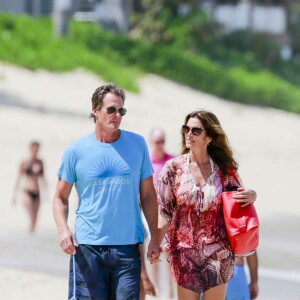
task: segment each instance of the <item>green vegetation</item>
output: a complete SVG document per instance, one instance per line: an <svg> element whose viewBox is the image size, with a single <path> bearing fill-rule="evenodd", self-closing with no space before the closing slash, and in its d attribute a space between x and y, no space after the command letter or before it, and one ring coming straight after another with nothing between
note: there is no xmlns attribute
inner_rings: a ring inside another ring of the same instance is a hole
<svg viewBox="0 0 300 300"><path fill-rule="evenodd" d="M194 0L194 6L192 11L183 16L178 13L180 3L185 2L181 0L172 1L166 0L148 0L143 14L135 14L133 20L134 28L132 32L141 39L148 41L153 45L166 45L192 53L201 55L206 57L224 68L238 67L253 72L268 70L285 80L294 84L300 86L300 50L296 48L299 42L300 8L300 4L296 5L299 9L293 8L293 13L288 13L293 22L289 29L289 33L291 33L291 41L294 51L293 58L289 61L285 61L280 57L281 45L275 37L265 33L259 33L248 30L235 31L231 33L224 34L224 28L212 20L209 15L199 10L198 4Z"/></svg>
<svg viewBox="0 0 300 300"><path fill-rule="evenodd" d="M135 78L138 73L133 68L129 68L115 60L110 58L105 55L100 55L94 51L91 51L85 44L70 38L56 38L52 36L52 31L51 20L47 18L33 19L23 15L19 16L4 14L0 14L0 60L25 67L33 70L38 69L46 69L52 71L59 71L61 72L71 70L80 67L86 68L101 76L104 80L117 82L120 86L133 91L138 91L138 87L135 82ZM85 27L86 24L77 24L80 26Z"/></svg>
<svg viewBox="0 0 300 300"><path fill-rule="evenodd" d="M300 113L300 89L266 70L248 70L242 65L238 65L226 67L220 63L215 62L208 57L196 51L185 50L177 44L167 43L151 43L106 31L104 31L95 24L72 22L69 37L59 39L52 37L51 24L49 19L33 19L23 16L0 15L0 60L24 66L31 69L42 68L55 71L64 71L73 69L77 67L83 67L100 75L105 81L113 81L125 88L134 91L138 90L135 78L143 72L155 73L209 93L232 100L244 103L265 105L290 111Z"/></svg>

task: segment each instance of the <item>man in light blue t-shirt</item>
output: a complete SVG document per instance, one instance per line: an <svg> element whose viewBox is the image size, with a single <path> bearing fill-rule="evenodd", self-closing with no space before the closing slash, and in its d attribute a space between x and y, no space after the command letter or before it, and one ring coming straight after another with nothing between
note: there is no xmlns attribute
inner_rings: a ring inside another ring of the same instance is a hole
<svg viewBox="0 0 300 300"><path fill-rule="evenodd" d="M72 144L65 150L58 173L58 180L53 205L54 216L60 237L60 244L63 251L67 254L71 254L69 280L69 299L139 299L139 292L141 265L138 245L144 240L138 197L140 194L140 202L150 230L151 236L147 256L151 263L156 262L159 258L160 251L158 242L157 217L157 201L152 178L153 170L144 138L134 133L119 129L122 118L126 112L124 106L125 92L114 84L106 84L96 89L92 98L92 111L91 116L94 120L95 126L94 132L79 139ZM68 199L74 183L79 199L78 207L76 213L75 236L71 231L67 223Z"/></svg>

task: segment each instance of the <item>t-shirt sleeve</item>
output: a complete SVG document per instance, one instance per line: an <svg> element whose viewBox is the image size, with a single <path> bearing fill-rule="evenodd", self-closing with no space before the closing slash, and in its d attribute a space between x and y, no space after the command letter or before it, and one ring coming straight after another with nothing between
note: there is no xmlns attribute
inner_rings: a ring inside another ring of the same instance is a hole
<svg viewBox="0 0 300 300"><path fill-rule="evenodd" d="M156 189L159 206L159 210L160 214L166 221L170 222L172 218L175 205L175 197L173 193L173 178L174 180L172 173L170 169L171 165L167 162L160 173L156 181L155 186Z"/></svg>
<svg viewBox="0 0 300 300"><path fill-rule="evenodd" d="M151 176L152 176L153 172L153 167L150 158L148 148L144 139L142 140L143 154L143 158L140 175L140 180L146 179L147 178Z"/></svg>
<svg viewBox="0 0 300 300"><path fill-rule="evenodd" d="M62 158L60 167L59 168L57 174L58 177L71 184L73 184L76 180L76 174L75 169L76 161L74 152L71 147L65 150L65 151Z"/></svg>

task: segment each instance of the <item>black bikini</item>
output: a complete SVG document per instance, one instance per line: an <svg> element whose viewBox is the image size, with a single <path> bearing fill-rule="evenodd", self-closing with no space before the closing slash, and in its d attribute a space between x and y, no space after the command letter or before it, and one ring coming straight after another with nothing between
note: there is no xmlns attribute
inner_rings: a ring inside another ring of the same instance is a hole
<svg viewBox="0 0 300 300"><path fill-rule="evenodd" d="M39 200L39 196L40 196L39 192L35 192L28 190L25 189L24 191L26 192L33 202L37 201Z"/></svg>
<svg viewBox="0 0 300 300"><path fill-rule="evenodd" d="M26 175L35 175L37 176L42 175L43 171L42 165L37 171L35 169L34 171L33 165L34 167L34 163L32 164L27 165L24 171Z"/></svg>
<svg viewBox="0 0 300 300"><path fill-rule="evenodd" d="M24 171L26 175L33 175L38 176L43 174L43 169L41 165L38 169L39 170L34 170L33 166L34 166L35 163L31 163L27 165ZM24 192L26 192L33 202L38 201L40 196L40 193L35 191L30 191L32 190L25 189Z"/></svg>

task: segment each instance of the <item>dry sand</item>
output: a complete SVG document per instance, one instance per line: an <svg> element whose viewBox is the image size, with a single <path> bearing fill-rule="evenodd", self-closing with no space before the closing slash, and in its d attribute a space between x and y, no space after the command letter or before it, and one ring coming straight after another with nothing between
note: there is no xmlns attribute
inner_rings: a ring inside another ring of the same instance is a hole
<svg viewBox="0 0 300 300"><path fill-rule="evenodd" d="M0 212L0 299L66 299L68 257L60 252L51 209L51 203L56 181L56 172L64 148L75 139L93 130L93 123L88 117L90 110L90 98L96 87L103 83L98 77L82 70L61 74L40 71L34 72L0 63L0 152L2 208ZM295 274L295 282L300 286L298 279L300 263L299 246L300 211L299 196L296 189L300 176L300 116L269 108L242 105L221 99L153 75L147 75L139 80L140 94L127 93L126 106L129 112L123 120L122 128L142 134L147 138L151 128L158 126L163 128L167 134L167 148L170 152L179 153L180 145L179 130L185 115L196 108L203 108L213 111L219 118L230 139L240 165L240 173L245 186L253 188L259 193L256 205L261 221L260 265L262 274L267 274L269 269L282 269L284 274ZM9 205L19 162L28 154L28 143L33 139L41 140L41 155L45 162L48 182L48 192L43 194L46 201L42 204L37 232L34 236L27 235L27 217L20 202L15 208ZM76 194L72 192L71 222L73 221L76 202ZM285 299L298 299L300 295L300 287L299 293ZM260 296L260 299L280 299L275 297L270 298ZM261 287L262 294L268 292Z"/></svg>

